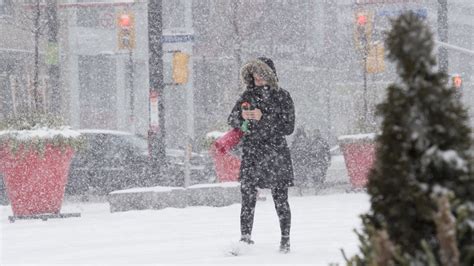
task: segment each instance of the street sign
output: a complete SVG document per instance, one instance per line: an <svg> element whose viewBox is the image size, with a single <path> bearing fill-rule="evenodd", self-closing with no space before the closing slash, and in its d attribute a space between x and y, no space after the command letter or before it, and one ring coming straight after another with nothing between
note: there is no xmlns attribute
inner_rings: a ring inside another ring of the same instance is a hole
<svg viewBox="0 0 474 266"><path fill-rule="evenodd" d="M46 64L51 65L57 65L59 61L59 51L58 44L54 42L48 42L46 54Z"/></svg>
<svg viewBox="0 0 474 266"><path fill-rule="evenodd" d="M173 55L172 63L173 71L172 77L175 84L186 84L188 81L189 72L188 68L189 58L189 54L182 52L175 52Z"/></svg>
<svg viewBox="0 0 474 266"><path fill-rule="evenodd" d="M188 34L179 34L177 35L163 35L161 39L163 43L181 43L190 42L194 42L194 35Z"/></svg>
<svg viewBox="0 0 474 266"><path fill-rule="evenodd" d="M149 109L150 107L150 127L151 131L156 132L158 132L159 126L159 122L158 117L159 113L158 104L158 94L155 90L151 90L149 98L150 102Z"/></svg>
<svg viewBox="0 0 474 266"><path fill-rule="evenodd" d="M366 68L367 73L373 74L376 73L380 73L384 71L385 70L384 55L384 47L382 43L379 43L375 44L369 45Z"/></svg>

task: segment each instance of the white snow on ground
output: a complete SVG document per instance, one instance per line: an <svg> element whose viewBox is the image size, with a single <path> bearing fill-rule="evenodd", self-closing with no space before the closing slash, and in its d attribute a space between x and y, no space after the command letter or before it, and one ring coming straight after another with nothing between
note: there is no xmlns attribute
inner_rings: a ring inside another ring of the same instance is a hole
<svg viewBox="0 0 474 266"><path fill-rule="evenodd" d="M301 196L292 188L290 199L292 215L291 253L282 255L278 251L280 236L278 221L271 197L265 189L262 193L268 199L257 203L253 236L256 244L239 257L227 255L240 237L239 227L240 203L225 207L189 207L181 209L171 208L160 210L133 211L118 213L110 213L108 203L87 203L68 201L63 204L62 213L79 212L83 215L79 218L51 219L47 221L35 220L19 220L14 223L9 223L7 217L12 214L10 206L0 206L0 265L24 264L43 265L99 265L178 264L185 263L199 265L221 265L230 264L259 265L288 264L328 265L332 263L345 264L339 249L343 248L349 257L358 251L358 241L353 229L361 226L359 215L369 210L369 197L364 193L345 193L349 185L343 157L339 155L333 157L326 184L317 190L318 195L309 195Z"/></svg>
<svg viewBox="0 0 474 266"><path fill-rule="evenodd" d="M161 210L134 211L119 213L110 213L108 203L65 203L61 212L82 212L82 218L51 219L47 221L35 220L19 220L14 223L8 223L7 216L12 214L9 206L1 206L1 252L0 265L5 265L21 263L50 265L55 264L97 264L104 265L129 264L169 264L182 263L205 264L298 264L327 265L332 262L344 262L340 251L341 247L349 254L354 254L358 248L357 238L352 230L360 226L358 215L368 210L369 206L368 196L361 192L317 196L291 197L290 202L292 209L292 251L288 254L279 254L278 249L280 235L277 217L271 199L257 204L253 237L256 243L248 253L238 257L228 256L226 252L239 237L239 222L240 204L218 208L210 207L190 207L182 209L169 208Z"/></svg>

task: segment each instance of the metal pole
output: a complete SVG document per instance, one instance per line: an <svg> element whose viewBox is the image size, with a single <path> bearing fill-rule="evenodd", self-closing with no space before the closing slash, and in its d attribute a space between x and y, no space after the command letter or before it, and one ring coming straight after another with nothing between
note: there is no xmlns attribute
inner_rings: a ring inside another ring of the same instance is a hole
<svg viewBox="0 0 474 266"><path fill-rule="evenodd" d="M185 86L186 94L186 135L185 158L185 172L184 187L188 187L191 183L191 161L193 148L194 138L194 99L193 76L193 42L188 42L186 45L189 55L188 68L188 81ZM192 14L192 1L185 1L185 17L186 27L189 33L193 33Z"/></svg>
<svg viewBox="0 0 474 266"><path fill-rule="evenodd" d="M49 76L50 98L50 111L54 114L61 114L61 103L62 99L60 87L60 72L59 61L58 38L59 26L58 13L58 0L48 0L46 4L47 4L47 13L48 35L48 57L47 59Z"/></svg>
<svg viewBox="0 0 474 266"><path fill-rule="evenodd" d="M192 65L193 63L192 56L190 56L189 65L190 70L189 71L189 78L188 82L185 86L186 94L186 138L185 161L185 172L184 187L188 187L191 183L191 161L193 148L194 136L194 99L193 84ZM191 48L192 51L192 45Z"/></svg>
<svg viewBox="0 0 474 266"><path fill-rule="evenodd" d="M162 11L162 0L149 0L148 5L148 30L149 52L149 87L150 95L157 95L158 99L157 110L150 110L150 128L148 133L149 141L150 154L153 166L158 170L158 174L155 170L156 177L160 178L163 172L166 161L165 152L165 118L164 95L163 66L163 53L162 34L163 30ZM152 121L156 120L156 117L151 117L151 115L157 116L158 122L157 129L151 122Z"/></svg>
<svg viewBox="0 0 474 266"><path fill-rule="evenodd" d="M133 50L129 48L129 60L128 64L129 70L128 68L129 75L128 80L129 84L130 102L130 114L131 132L135 134L135 123L134 106L135 102L134 83L134 76L133 55Z"/></svg>
<svg viewBox="0 0 474 266"><path fill-rule="evenodd" d="M34 19L34 68L33 87L33 91L35 102L35 106L34 110L37 112L45 112L42 99L40 95L39 88L39 72L40 64L39 59L40 31L41 33L40 25L41 13L40 4L40 0L36 0L36 3L34 11L35 14Z"/></svg>
<svg viewBox="0 0 474 266"><path fill-rule="evenodd" d="M368 57L367 53L367 49L365 49L364 54L364 61L363 78L364 82L363 86L364 92L363 90L364 109L364 121L366 124L367 125L369 121L368 120L368 112L367 93L367 57Z"/></svg>
<svg viewBox="0 0 474 266"><path fill-rule="evenodd" d="M438 0L439 5L438 8L438 19L437 17L439 39L441 42L448 43L448 5L447 0ZM446 47L441 46L438 48L439 54L439 70L448 73L448 51Z"/></svg>
<svg viewBox="0 0 474 266"><path fill-rule="evenodd" d="M239 20L238 13L240 5L240 0L235 0L231 2L232 17L232 21L231 21L233 29L234 46L234 55L236 62L237 68L238 70L242 66L241 49L242 38L241 33L239 27ZM236 75L237 80L237 84L240 84L240 72L236 70L237 76ZM229 93L227 95L231 96Z"/></svg>
<svg viewBox="0 0 474 266"><path fill-rule="evenodd" d="M331 136L332 131L331 118L331 90L330 85L328 80L326 88L326 93L327 101L326 99L327 105L327 133L326 138L329 140ZM328 77L327 75L326 77Z"/></svg>

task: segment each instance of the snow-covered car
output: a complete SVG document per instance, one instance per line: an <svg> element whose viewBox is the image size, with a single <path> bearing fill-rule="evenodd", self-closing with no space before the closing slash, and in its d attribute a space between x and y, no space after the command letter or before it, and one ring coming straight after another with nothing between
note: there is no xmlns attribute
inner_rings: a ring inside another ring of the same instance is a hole
<svg viewBox="0 0 474 266"><path fill-rule="evenodd" d="M84 148L76 152L71 163L69 174L68 183L66 187L66 194L81 194L88 191L92 191L101 194L107 193L114 190L143 185L147 182L151 170L149 166L149 161L146 143L143 144L139 137L126 132L103 130L80 130L81 134L85 141Z"/></svg>
<svg viewBox="0 0 474 266"><path fill-rule="evenodd" d="M160 163L160 166L166 165L166 175L161 177L157 176L158 167L153 167L150 160L148 149L148 141L144 138L127 132L107 130L94 130L79 130L86 141L84 148L75 154L71 163L68 182L66 189L66 194L82 194L88 191L103 194L116 190L133 187L162 185L181 186L184 182L184 151L177 149L166 149L166 156L167 162ZM212 180L206 158L203 154L193 153L191 160L191 184L202 183Z"/></svg>

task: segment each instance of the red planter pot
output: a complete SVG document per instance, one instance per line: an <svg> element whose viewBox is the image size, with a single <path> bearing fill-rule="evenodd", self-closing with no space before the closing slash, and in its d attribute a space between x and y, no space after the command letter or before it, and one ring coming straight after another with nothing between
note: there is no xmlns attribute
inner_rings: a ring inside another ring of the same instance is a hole
<svg viewBox="0 0 474 266"><path fill-rule="evenodd" d="M33 150L20 150L14 153L8 148L4 146L0 148L0 170L3 174L8 197L11 203L12 209L15 216L22 216L43 214L47 214L51 213L56 214L60 211L64 195L65 187L67 180L70 163L74 152L72 148L61 149L48 144L43 154Z"/></svg>
<svg viewBox="0 0 474 266"><path fill-rule="evenodd" d="M375 160L375 134L361 134L357 135L347 135L339 137L339 144L344 156L346 166L352 187L352 188L357 189L364 188L368 181L368 176L369 172L372 167Z"/></svg>

